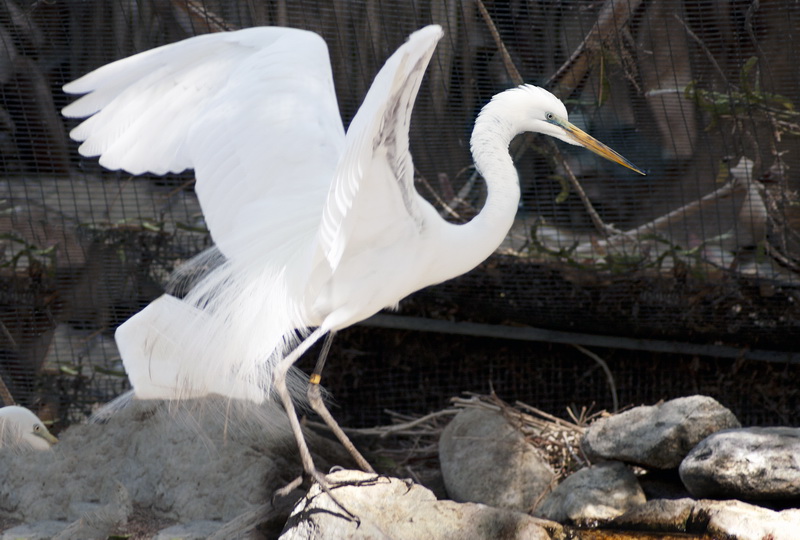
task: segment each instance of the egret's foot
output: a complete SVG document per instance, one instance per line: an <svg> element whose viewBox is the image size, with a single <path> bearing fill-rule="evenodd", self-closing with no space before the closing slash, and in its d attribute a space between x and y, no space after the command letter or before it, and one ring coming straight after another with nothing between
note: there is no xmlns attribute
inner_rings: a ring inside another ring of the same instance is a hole
<svg viewBox="0 0 800 540"><path fill-rule="evenodd" d="M328 481L328 485L332 489L343 487L352 486L356 487L373 485L382 478L388 478L388 476L379 473L362 471L357 472L365 472L371 476L367 478L355 480L342 480ZM349 470L342 467L336 466L331 469L331 473Z"/></svg>
<svg viewBox="0 0 800 540"><path fill-rule="evenodd" d="M360 525L360 519L353 513L348 510L334 495L331 491L339 487L365 485L369 482L376 480L379 476L376 473L375 477L367 480L353 481L345 481L329 482L324 474L315 468L311 473L306 473L296 478L283 487L275 491L272 498L274 504L275 499L287 496L294 490L301 486L307 475L312 481L317 483L322 491L340 508L347 518Z"/></svg>

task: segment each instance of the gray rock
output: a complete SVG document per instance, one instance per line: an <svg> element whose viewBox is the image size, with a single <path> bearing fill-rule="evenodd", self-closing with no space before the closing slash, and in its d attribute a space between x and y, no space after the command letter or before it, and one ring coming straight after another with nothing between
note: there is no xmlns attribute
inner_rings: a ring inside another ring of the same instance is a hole
<svg viewBox="0 0 800 540"><path fill-rule="evenodd" d="M61 434L60 441L51 452L20 455L0 449L0 520L29 523L45 520L66 521L79 535L78 524L96 527L123 522L129 503L141 512L169 523L185 523L198 520L215 520L225 523L269 501L274 491L285 485L302 471L285 414L275 403L259 406L222 401L200 400L176 405L138 402L111 416L102 424L74 425ZM318 466L323 470L333 464L348 462L340 445L309 433L307 437Z"/></svg>
<svg viewBox="0 0 800 540"><path fill-rule="evenodd" d="M536 510L535 515L558 522L590 526L610 520L622 514L629 509L642 504L647 500L633 472L621 462L607 462L583 469L569 476L547 496Z"/></svg>
<svg viewBox="0 0 800 540"><path fill-rule="evenodd" d="M111 501L104 505L99 505L95 508L88 509L82 514L81 518L75 521L53 538L55 540L84 540L96 538L102 540L106 538L115 530L127 524L127 521L133 510L129 495L124 485L117 481L115 490L111 497Z"/></svg>
<svg viewBox="0 0 800 540"><path fill-rule="evenodd" d="M725 429L741 427L733 413L712 398L704 396L692 396L672 400L658 405L637 407L619 414L597 420L587 429L581 444L586 455L592 460L615 460L657 469L677 468L683 459L695 445L712 433Z"/></svg>
<svg viewBox="0 0 800 540"><path fill-rule="evenodd" d="M44 520L41 521L23 524L10 528L0 533L0 540L50 540L66 528L70 524L64 521Z"/></svg>
<svg viewBox="0 0 800 540"><path fill-rule="evenodd" d="M217 521L206 521L200 520L182 524L175 525L161 530L153 537L153 540L203 540L212 536L221 528L222 524Z"/></svg>
<svg viewBox="0 0 800 540"><path fill-rule="evenodd" d="M738 498L747 500L794 499L800 498L800 428L779 427L763 428L754 427L742 429L728 430L713 434L698 444L685 458L679 468L680 477L691 494L697 497L720 498Z"/></svg>
<svg viewBox="0 0 800 540"><path fill-rule="evenodd" d="M618 529L673 532L697 532L698 527L693 524L692 519L697 501L689 498L679 499L655 499L633 508L611 521L609 525ZM705 529L705 523L699 527Z"/></svg>
<svg viewBox="0 0 800 540"><path fill-rule="evenodd" d="M489 507L481 504L437 500L431 491L413 482L355 471L343 470L326 476L333 486L332 494L347 510L359 518L359 522L352 520L315 484L295 508L279 540L366 539L382 539L411 540L468 538L472 540L498 540L513 539L550 540L549 536L536 519L520 512Z"/></svg>
<svg viewBox="0 0 800 540"><path fill-rule="evenodd" d="M800 509L785 510L780 512L738 501L704 501L708 504L702 510L709 518L707 533L711 538L728 538L736 540L796 540L800 534Z"/></svg>
<svg viewBox="0 0 800 540"><path fill-rule="evenodd" d="M439 444L439 454L442 473L448 496L457 502L481 502L495 507L527 512L549 487L556 476L548 464L535 448L499 413L483 409L466 409L458 413L442 433Z"/></svg>
<svg viewBox="0 0 800 540"><path fill-rule="evenodd" d="M686 499L653 500L635 508L612 521L608 526L620 529L654 531L669 533L688 533L713 538L724 538L730 540L797 540L800 529L800 510L794 509L779 512L734 500L724 501Z"/></svg>

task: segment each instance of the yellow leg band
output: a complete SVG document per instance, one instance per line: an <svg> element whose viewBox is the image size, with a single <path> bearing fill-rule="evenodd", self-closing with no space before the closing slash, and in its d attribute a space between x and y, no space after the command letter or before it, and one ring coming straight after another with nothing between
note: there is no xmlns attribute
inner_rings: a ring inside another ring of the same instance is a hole
<svg viewBox="0 0 800 540"><path fill-rule="evenodd" d="M319 374L312 374L309 380L309 384L319 384L321 381L321 375Z"/></svg>

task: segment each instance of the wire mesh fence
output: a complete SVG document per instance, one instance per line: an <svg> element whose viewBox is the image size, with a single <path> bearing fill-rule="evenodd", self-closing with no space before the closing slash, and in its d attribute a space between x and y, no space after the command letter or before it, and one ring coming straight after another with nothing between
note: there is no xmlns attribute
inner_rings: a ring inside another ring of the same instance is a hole
<svg viewBox="0 0 800 540"><path fill-rule="evenodd" d="M717 360L713 354L620 353L606 347L623 403L654 400L701 390L727 398L752 423L797 422L797 351L800 254L800 114L795 109L800 100L800 8L793 2L745 3L721 0L455 1L256 1L186 0L40 1L5 0L0 9L0 373L15 399L69 423L128 386L112 337L115 327L161 293L172 269L210 244L189 173L138 177L103 170L95 160L80 158L58 111L70 101L60 86L109 61L194 35L259 25L283 25L318 31L328 44L342 117L347 126L381 64L411 32L433 21L445 29L415 107L410 136L418 189L450 221L465 222L478 212L486 193L469 156L468 140L475 115L492 95L523 81L548 87L567 104L572 121L618 150L649 173L642 178L574 149L527 135L511 144L523 193L518 220L499 252L469 275L416 294L402 309L405 316L541 328L588 334L730 347L744 352L739 359ZM349 406L355 424L379 421L383 408L428 409L463 390L486 391L487 386L558 409L585 401L608 407L608 383L587 358L568 347L360 328L342 337L336 369L325 375L336 399ZM745 358L751 349L774 353L767 367ZM740 383L759 376L759 390ZM397 349L397 340L417 345Z"/></svg>

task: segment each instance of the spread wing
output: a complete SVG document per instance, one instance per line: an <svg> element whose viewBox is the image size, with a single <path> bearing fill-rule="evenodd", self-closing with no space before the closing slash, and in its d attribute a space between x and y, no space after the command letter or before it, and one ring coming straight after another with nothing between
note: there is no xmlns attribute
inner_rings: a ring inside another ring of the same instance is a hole
<svg viewBox="0 0 800 540"><path fill-rule="evenodd" d="M109 64L65 86L67 93L86 94L62 111L68 117L90 117L71 131L84 156L100 156L101 165L135 174L176 172L194 168L197 192L209 230L225 261L212 267L182 301L165 295L117 329L117 341L137 395L170 398L204 395L211 392L257 401L269 394L271 365L291 343L291 329L303 327L295 284L288 282L303 272L304 257L313 247L323 208L344 144L344 133L337 105L326 44L317 34L295 29L267 27L194 37ZM220 259L211 253L186 266L206 268L205 262Z"/></svg>
<svg viewBox="0 0 800 540"><path fill-rule="evenodd" d="M393 235L404 236L418 234L423 225L424 214L419 205L424 204L414 188L414 168L409 149L409 129L412 109L423 77L437 44L443 33L441 27L432 25L411 34L409 38L388 60L375 78L369 91L347 131L346 146L329 192L318 237L324 256L335 271L346 251L362 245L368 250L379 236L384 241L391 240Z"/></svg>
<svg viewBox="0 0 800 540"><path fill-rule="evenodd" d="M63 87L67 93L87 94L62 110L67 117L90 117L71 131L71 137L81 142L80 151L84 156L99 156L103 166L136 174L147 172L162 174L194 168L197 180L196 189L209 230L220 251L230 259L249 259L272 249L270 242L291 242L316 229L329 186L344 146L344 134L335 95L327 47L319 35L297 29L262 27L233 32L202 35L152 50L109 64Z"/></svg>
<svg viewBox="0 0 800 540"><path fill-rule="evenodd" d="M304 31L281 28L258 28L196 37L109 64L64 87L67 92L87 94L62 111L66 116L90 117L71 132L84 156L98 156L106 168L160 174L194 168L197 180L196 189L212 238L227 261L210 271L181 302L165 296L120 327L116 336L137 392L188 396L214 392L250 399L269 391L270 369L296 337L293 330L320 323L305 316L302 290L313 248L332 274L347 253L368 252L376 241L392 242L394 238L416 238L424 224L424 204L413 188L413 165L407 148L410 115L424 72L442 31L433 25L413 34L380 71L345 137L337 107L327 49L320 36Z"/></svg>

